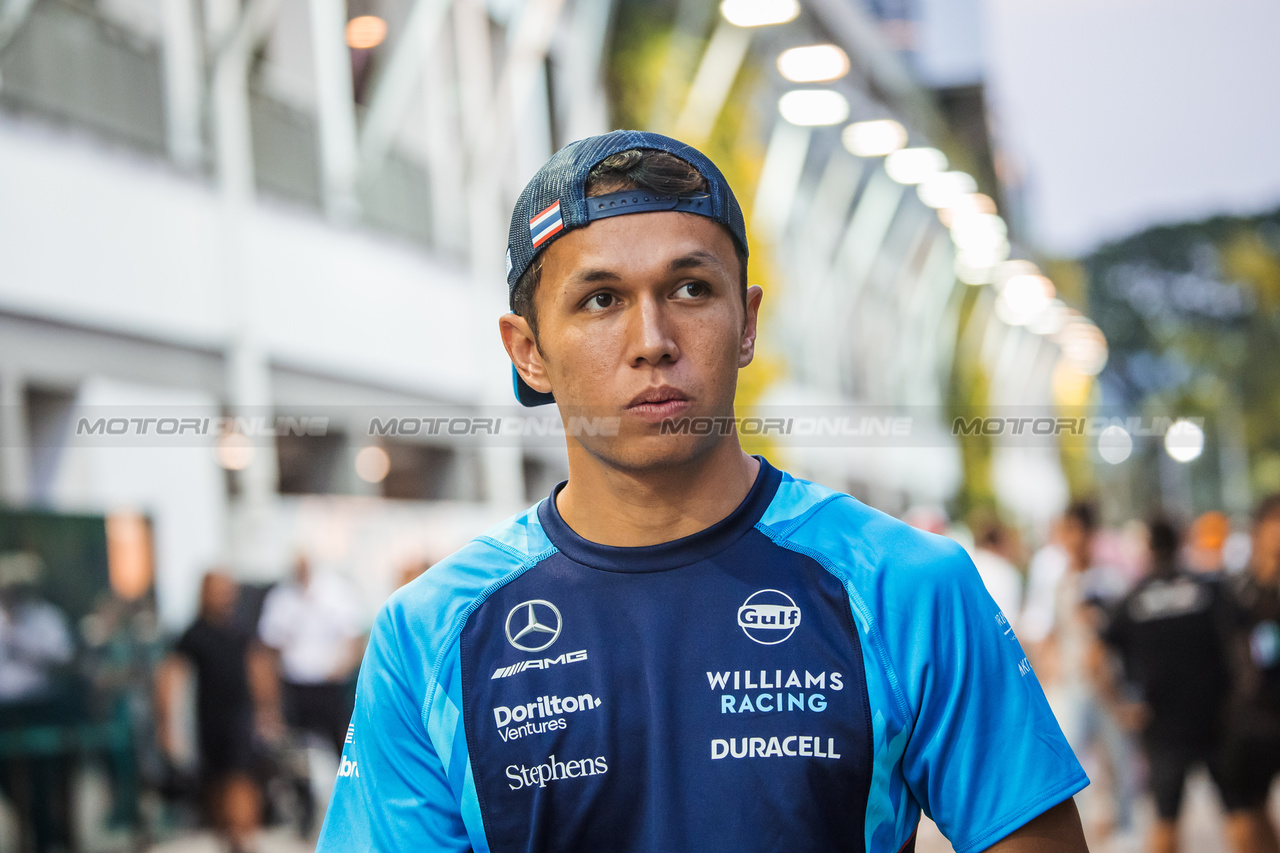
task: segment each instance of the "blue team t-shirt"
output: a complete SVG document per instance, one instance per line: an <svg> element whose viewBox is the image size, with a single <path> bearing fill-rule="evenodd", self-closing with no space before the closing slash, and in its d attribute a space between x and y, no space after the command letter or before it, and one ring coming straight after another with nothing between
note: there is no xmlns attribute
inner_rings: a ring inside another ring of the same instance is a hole
<svg viewBox="0 0 1280 853"><path fill-rule="evenodd" d="M476 539L391 597L376 621L359 678L356 707L318 851L414 851L898 851L911 848L921 811L935 820L959 853L981 850L1088 785L1011 630L963 550L948 539L920 532L845 495L787 475L761 459L760 473L745 500L730 516L697 534L656 546L621 548L587 542L562 521L553 497Z"/></svg>

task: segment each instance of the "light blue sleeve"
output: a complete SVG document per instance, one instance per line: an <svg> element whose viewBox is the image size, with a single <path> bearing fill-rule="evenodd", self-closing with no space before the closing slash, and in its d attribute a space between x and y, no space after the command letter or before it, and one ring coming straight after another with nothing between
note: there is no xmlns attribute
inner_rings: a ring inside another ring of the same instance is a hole
<svg viewBox="0 0 1280 853"><path fill-rule="evenodd" d="M423 719L424 685L421 673L407 666L394 606L383 607L375 623L359 675L355 707L330 805L318 840L317 853L380 853L404 850L471 851L459 804L448 781L446 770L426 731Z"/></svg>
<svg viewBox="0 0 1280 853"><path fill-rule="evenodd" d="M536 507L489 530L392 595L376 619L359 676L355 708L336 783L317 847L318 853L392 853L396 851L430 851L434 853L489 852L462 719L461 659L458 640L467 618L486 596L555 551L537 522Z"/></svg>
<svg viewBox="0 0 1280 853"><path fill-rule="evenodd" d="M968 555L956 544L931 536L932 560L907 559L897 568L890 558L883 567L883 636L915 721L902 756L902 773L915 798L960 853L984 849L1088 785L1087 778L1066 741L1010 625L985 588ZM902 546L926 535L912 531L902 535Z"/></svg>
<svg viewBox="0 0 1280 853"><path fill-rule="evenodd" d="M950 539L921 532L848 496L786 475L758 528L780 545L811 556L842 581L860 634L873 732L873 768L866 815L866 850L897 850L913 835L921 809L937 823L959 853L982 850L1088 785L1088 779L1070 749L1017 640L963 549Z"/></svg>

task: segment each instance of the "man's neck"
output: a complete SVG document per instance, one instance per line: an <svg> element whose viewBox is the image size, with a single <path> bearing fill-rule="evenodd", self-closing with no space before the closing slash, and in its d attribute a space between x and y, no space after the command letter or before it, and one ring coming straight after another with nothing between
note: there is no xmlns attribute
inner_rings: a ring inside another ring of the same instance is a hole
<svg viewBox="0 0 1280 853"><path fill-rule="evenodd" d="M634 547L658 544L698 533L730 515L748 495L759 470L760 462L742 451L734 434L699 458L685 465L642 471L622 470L608 465L580 448L570 452L570 479L557 497L557 509L570 528L587 540L610 546Z"/></svg>

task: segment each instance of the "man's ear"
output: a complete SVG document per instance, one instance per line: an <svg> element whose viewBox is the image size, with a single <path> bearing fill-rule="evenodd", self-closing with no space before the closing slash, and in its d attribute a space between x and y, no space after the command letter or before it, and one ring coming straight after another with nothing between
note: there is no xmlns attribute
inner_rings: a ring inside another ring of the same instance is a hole
<svg viewBox="0 0 1280 853"><path fill-rule="evenodd" d="M739 361L739 368L745 367L751 363L754 357L757 329L758 313L764 290L759 286L753 285L748 288L746 293L745 316L744 328L740 344Z"/></svg>
<svg viewBox="0 0 1280 853"><path fill-rule="evenodd" d="M546 373L545 366L533 333L526 319L513 313L508 313L499 318L499 330L506 350L511 361L526 384L538 392L550 393L552 389Z"/></svg>

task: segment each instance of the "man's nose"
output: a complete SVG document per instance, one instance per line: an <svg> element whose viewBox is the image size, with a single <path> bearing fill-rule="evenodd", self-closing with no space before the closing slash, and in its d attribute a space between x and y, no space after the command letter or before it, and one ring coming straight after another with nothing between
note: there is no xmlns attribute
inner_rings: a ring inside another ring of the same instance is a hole
<svg viewBox="0 0 1280 853"><path fill-rule="evenodd" d="M633 343L632 364L638 366L643 363L656 364L675 361L679 356L679 351L674 335L674 330L668 313L661 300L653 297L644 297L637 303L632 320L631 338Z"/></svg>

